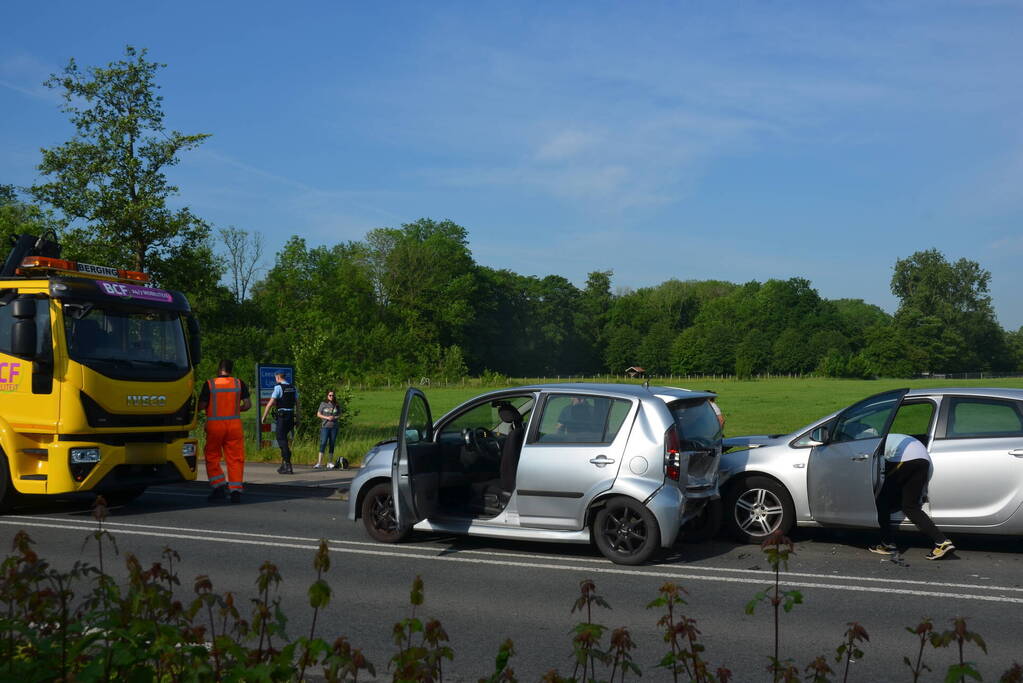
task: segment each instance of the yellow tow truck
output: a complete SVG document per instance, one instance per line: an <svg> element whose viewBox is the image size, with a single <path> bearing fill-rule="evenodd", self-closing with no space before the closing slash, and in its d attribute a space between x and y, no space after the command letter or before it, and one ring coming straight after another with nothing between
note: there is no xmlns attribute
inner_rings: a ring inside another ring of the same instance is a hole
<svg viewBox="0 0 1023 683"><path fill-rule="evenodd" d="M42 236L20 235L0 271L0 512L24 495L51 495L85 491L103 493L110 501L124 502L140 495L150 485L196 479L197 442L189 433L196 427L195 368L200 358L199 325L182 293L152 287L146 274L62 259L55 235Z"/></svg>

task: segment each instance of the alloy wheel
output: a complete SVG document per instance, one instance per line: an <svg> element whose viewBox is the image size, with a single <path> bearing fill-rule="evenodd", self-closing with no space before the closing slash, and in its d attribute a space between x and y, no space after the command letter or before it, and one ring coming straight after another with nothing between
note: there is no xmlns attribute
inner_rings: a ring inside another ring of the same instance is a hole
<svg viewBox="0 0 1023 683"><path fill-rule="evenodd" d="M784 507L781 500L771 491L763 488L753 488L748 490L736 499L734 510L735 520L739 529L752 536L767 536L779 529L784 515Z"/></svg>

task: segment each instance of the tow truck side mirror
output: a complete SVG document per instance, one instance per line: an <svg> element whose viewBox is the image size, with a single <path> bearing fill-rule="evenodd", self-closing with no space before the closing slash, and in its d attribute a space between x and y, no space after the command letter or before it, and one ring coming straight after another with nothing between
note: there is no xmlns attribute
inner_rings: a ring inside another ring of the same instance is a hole
<svg viewBox="0 0 1023 683"><path fill-rule="evenodd" d="M198 319L193 315L186 317L189 340L189 351L193 367L197 367L201 361L202 356L201 347L201 337Z"/></svg>
<svg viewBox="0 0 1023 683"><path fill-rule="evenodd" d="M36 355L37 333L35 320L36 308L35 298L22 296L15 299L9 304L12 308L10 313L14 319L11 329L11 351L13 355L25 358L32 358Z"/></svg>
<svg viewBox="0 0 1023 683"><path fill-rule="evenodd" d="M11 331L11 350L13 355L24 358L32 358L36 355L37 335L35 321L23 319L14 321Z"/></svg>

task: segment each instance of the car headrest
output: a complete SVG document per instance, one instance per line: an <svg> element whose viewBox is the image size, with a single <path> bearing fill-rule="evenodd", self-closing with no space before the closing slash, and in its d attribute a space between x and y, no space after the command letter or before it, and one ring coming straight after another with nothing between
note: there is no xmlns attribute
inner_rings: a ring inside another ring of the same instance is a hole
<svg viewBox="0 0 1023 683"><path fill-rule="evenodd" d="M503 404L498 407L498 413L501 420L508 423L517 424L521 422L521 416L516 408L509 404Z"/></svg>

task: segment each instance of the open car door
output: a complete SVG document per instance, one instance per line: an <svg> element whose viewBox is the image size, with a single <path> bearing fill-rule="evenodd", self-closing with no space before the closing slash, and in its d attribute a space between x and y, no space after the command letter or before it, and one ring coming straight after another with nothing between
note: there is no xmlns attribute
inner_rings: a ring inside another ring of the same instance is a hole
<svg viewBox="0 0 1023 683"><path fill-rule="evenodd" d="M896 413L908 389L897 389L869 397L845 409L819 433L821 444L813 447L810 455L807 476L808 492L811 514L818 523L877 528L876 494L882 482L883 470L883 445Z"/></svg>
<svg viewBox="0 0 1023 683"><path fill-rule="evenodd" d="M398 429L398 446L394 452L391 471L396 516L399 529L406 530L418 522L430 516L436 507L438 497L440 453L439 445L434 443L432 418L428 401L419 389L409 388L405 396Z"/></svg>

